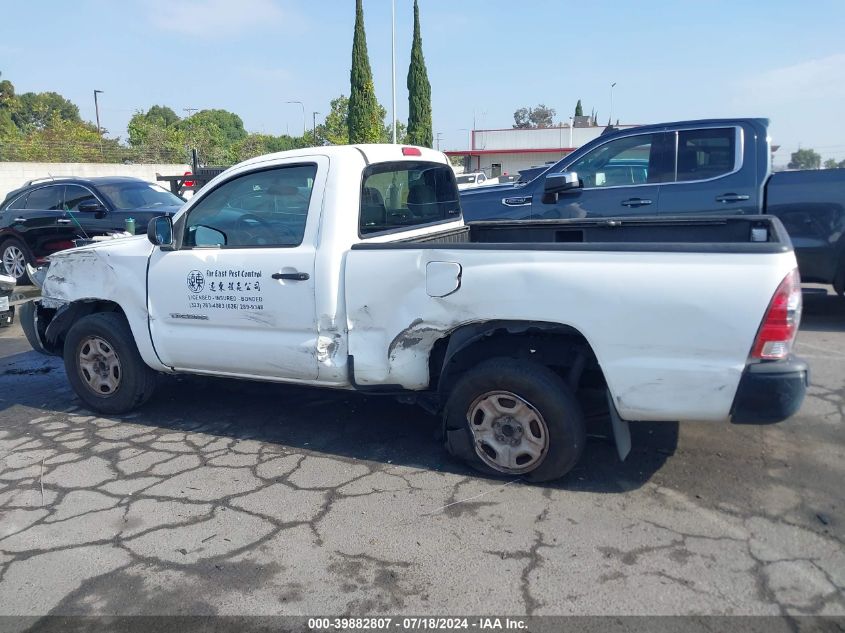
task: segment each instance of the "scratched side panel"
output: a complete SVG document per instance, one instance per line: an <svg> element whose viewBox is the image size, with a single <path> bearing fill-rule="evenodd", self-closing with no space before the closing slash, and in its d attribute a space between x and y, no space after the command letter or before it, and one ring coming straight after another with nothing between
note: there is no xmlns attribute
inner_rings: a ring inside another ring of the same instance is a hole
<svg viewBox="0 0 845 633"><path fill-rule="evenodd" d="M725 420L757 329L775 288L795 263L793 254L735 254L530 251L410 250L350 252L347 260L346 287L350 352L355 358L356 380L362 384L398 383L410 389L426 389L428 380L427 356L436 339L463 323L496 319L529 320L566 324L582 332L595 351L621 415L629 420ZM427 261L455 261L463 266L461 289L445 298L430 298L425 291L425 272Z"/></svg>

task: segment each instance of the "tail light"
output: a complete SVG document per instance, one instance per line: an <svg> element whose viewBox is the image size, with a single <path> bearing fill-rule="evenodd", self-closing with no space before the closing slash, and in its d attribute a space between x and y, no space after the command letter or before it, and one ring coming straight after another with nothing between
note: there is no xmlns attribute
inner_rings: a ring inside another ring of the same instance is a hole
<svg viewBox="0 0 845 633"><path fill-rule="evenodd" d="M751 354L751 359L770 360L777 360L784 359L789 355L799 327L802 308L802 299L799 274L797 269L793 269L784 279L778 287L770 303L754 343Z"/></svg>
<svg viewBox="0 0 845 633"><path fill-rule="evenodd" d="M402 154L405 156L421 156L421 152L419 148L415 147L402 147Z"/></svg>

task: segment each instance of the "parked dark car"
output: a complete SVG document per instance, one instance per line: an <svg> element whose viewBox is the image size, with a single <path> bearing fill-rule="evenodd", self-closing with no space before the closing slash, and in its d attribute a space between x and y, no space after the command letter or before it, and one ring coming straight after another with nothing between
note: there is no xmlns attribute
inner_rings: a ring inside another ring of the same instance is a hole
<svg viewBox="0 0 845 633"><path fill-rule="evenodd" d="M159 186L137 178L119 177L61 178L34 180L9 193L0 206L0 272L12 276L19 282L27 282L26 264L39 265L51 253L75 246L74 241L126 230L128 218L134 219L136 235L145 233L148 221L157 216L174 214L184 201Z"/></svg>
<svg viewBox="0 0 845 633"><path fill-rule="evenodd" d="M767 119L715 119L667 123L631 128L603 135L537 173L528 182L461 191L461 203L465 221L515 219L565 219L570 218L748 214L773 214L781 219L795 245L802 281L831 284L839 294L845 293L845 169L771 173L771 158Z"/></svg>
<svg viewBox="0 0 845 633"><path fill-rule="evenodd" d="M14 278L0 273L0 327L10 326L13 321L14 315L14 307L10 304L12 294L14 290L16 282Z"/></svg>

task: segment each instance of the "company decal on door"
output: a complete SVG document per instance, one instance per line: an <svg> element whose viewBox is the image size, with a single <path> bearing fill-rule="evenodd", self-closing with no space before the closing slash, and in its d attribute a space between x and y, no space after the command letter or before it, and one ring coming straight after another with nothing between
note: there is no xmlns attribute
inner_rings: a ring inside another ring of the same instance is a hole
<svg viewBox="0 0 845 633"><path fill-rule="evenodd" d="M205 270L191 270L187 275L186 284L188 292L188 308L220 310L244 310L257 311L264 310L262 292L263 279L261 271L240 269L207 269Z"/></svg>

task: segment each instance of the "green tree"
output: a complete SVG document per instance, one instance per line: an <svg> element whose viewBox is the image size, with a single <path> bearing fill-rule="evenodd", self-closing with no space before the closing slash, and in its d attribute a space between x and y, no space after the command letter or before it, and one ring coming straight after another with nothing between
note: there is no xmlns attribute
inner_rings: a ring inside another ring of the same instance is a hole
<svg viewBox="0 0 845 633"><path fill-rule="evenodd" d="M824 169L833 169L840 168L845 162L839 163L833 158L828 158L824 163Z"/></svg>
<svg viewBox="0 0 845 633"><path fill-rule="evenodd" d="M409 116L407 130L408 144L429 147L433 146L433 135L431 97L431 88L424 59L420 27L418 1L414 0L414 15L413 38L411 53L411 59L407 79L407 87L409 95ZM397 129L397 143L399 138Z"/></svg>
<svg viewBox="0 0 845 633"><path fill-rule="evenodd" d="M226 145L230 145L245 138L248 134L244 127L243 120L237 115L224 109L209 109L201 110L188 118L179 120L176 126L182 129L191 130L202 128L221 135ZM214 132L215 127L218 132Z"/></svg>
<svg viewBox="0 0 845 633"><path fill-rule="evenodd" d="M362 0L356 0L356 14L352 53L352 63L350 75L350 94L348 106L348 135L350 143L372 143L379 142L381 138L383 123L378 111L378 104L375 94L371 69L368 57L363 13Z"/></svg>
<svg viewBox="0 0 845 633"><path fill-rule="evenodd" d="M331 145L343 145L349 143L349 122L348 118L349 108L349 100L345 95L341 95L331 101L329 114L325 118L324 123L318 126L318 137Z"/></svg>
<svg viewBox="0 0 845 633"><path fill-rule="evenodd" d="M529 108L523 107L514 112L514 117L515 123L513 127L519 129L542 128L554 127L553 119L557 112L553 108L548 107L543 104L540 104L533 108Z"/></svg>
<svg viewBox="0 0 845 633"><path fill-rule="evenodd" d="M331 100L330 111L323 123L317 126L317 135L320 140L331 145L341 145L349 143L349 128L348 123L349 99L343 95ZM391 121L387 120L387 111L381 104L377 104L378 115L382 121L378 142L387 143L392 143L392 132ZM397 121L397 143L410 143L407 138L406 129L403 123Z"/></svg>
<svg viewBox="0 0 845 633"><path fill-rule="evenodd" d="M821 165L821 156L812 149L800 149L791 154L791 159L788 165L788 169L819 169Z"/></svg>
<svg viewBox="0 0 845 633"><path fill-rule="evenodd" d="M10 80L2 80L0 83L0 108L5 109L11 109L15 100L15 91L14 86ZM0 76L2 76L1 71Z"/></svg>
<svg viewBox="0 0 845 633"><path fill-rule="evenodd" d="M43 129L49 126L54 116L66 121L77 123L81 122L78 107L70 101L55 92L47 92L37 93L27 92L16 97L12 117L17 127L23 131Z"/></svg>
<svg viewBox="0 0 845 633"><path fill-rule="evenodd" d="M583 110L582 106L581 101L582 100L578 99L575 109L574 116L583 116Z"/></svg>
<svg viewBox="0 0 845 633"><path fill-rule="evenodd" d="M154 105L148 109L148 110L144 116L148 121L167 127L176 123L180 120L180 117L170 108L166 106Z"/></svg>

